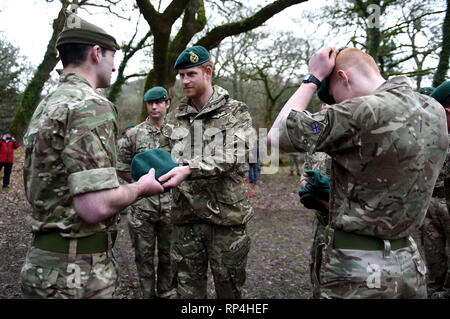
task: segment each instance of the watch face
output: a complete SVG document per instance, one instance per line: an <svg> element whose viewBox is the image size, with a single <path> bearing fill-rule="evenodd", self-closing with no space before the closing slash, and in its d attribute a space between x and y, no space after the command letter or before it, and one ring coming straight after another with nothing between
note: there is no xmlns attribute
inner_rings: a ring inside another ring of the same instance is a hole
<svg viewBox="0 0 450 319"><path fill-rule="evenodd" d="M303 79L305 81L309 81L310 75L311 74L306 74Z"/></svg>

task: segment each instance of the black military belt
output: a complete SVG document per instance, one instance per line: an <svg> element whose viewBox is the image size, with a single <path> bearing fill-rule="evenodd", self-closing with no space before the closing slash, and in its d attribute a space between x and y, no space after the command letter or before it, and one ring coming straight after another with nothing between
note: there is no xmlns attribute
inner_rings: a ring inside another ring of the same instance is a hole
<svg viewBox="0 0 450 319"><path fill-rule="evenodd" d="M34 235L33 246L40 249L60 253L69 253L70 241L76 239L77 241L77 254L88 254L106 252L108 249L108 233L111 237L111 248L114 244L117 236L117 231L112 231L110 232L100 232L90 236L81 238L68 238L63 237L57 232L41 233L37 233Z"/></svg>
<svg viewBox="0 0 450 319"><path fill-rule="evenodd" d="M384 250L384 241L379 238L371 236L358 235L353 233L346 232L339 230L334 230L334 239L333 244L334 248L344 249L365 250ZM411 243L407 237L399 239L393 240L389 240L391 246L391 250L396 250L402 248L408 247Z"/></svg>
<svg viewBox="0 0 450 319"><path fill-rule="evenodd" d="M433 189L432 197L443 198L445 198L445 188L443 187L438 187Z"/></svg>

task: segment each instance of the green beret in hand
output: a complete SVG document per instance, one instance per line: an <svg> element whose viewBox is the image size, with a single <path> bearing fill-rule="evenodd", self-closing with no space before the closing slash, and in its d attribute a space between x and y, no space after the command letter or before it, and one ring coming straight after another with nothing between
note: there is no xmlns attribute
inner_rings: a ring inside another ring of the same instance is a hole
<svg viewBox="0 0 450 319"><path fill-rule="evenodd" d="M132 178L136 181L138 181L140 177L148 173L151 168L155 168L155 179L158 180L158 178L167 173L175 167L179 165L173 159L170 153L162 149L151 149L144 152L137 154L133 159L131 165L131 172Z"/></svg>
<svg viewBox="0 0 450 319"><path fill-rule="evenodd" d="M304 170L309 176L307 183L303 189L299 190L300 202L307 208L322 211L320 212L328 213L328 210L323 203L320 202L320 200L329 201L330 184L330 180L328 176L324 175L319 172L315 170Z"/></svg>

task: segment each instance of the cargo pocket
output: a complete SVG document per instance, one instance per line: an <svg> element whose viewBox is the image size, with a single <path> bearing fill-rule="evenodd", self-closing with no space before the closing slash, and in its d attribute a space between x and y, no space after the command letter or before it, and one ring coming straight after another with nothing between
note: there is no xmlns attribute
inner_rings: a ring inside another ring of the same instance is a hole
<svg viewBox="0 0 450 319"><path fill-rule="evenodd" d="M250 249L251 243L250 237L247 235L245 235L244 239L240 241L238 245L232 249L228 251L223 253L222 258L222 263L226 268L235 291L240 291L240 290L244 283L246 278L246 271L247 257Z"/></svg>
<svg viewBox="0 0 450 319"><path fill-rule="evenodd" d="M23 267L20 274L23 294L24 298L50 298L55 296L58 289L57 284L59 274L58 270L52 267L50 268L45 268L27 263Z"/></svg>
<svg viewBox="0 0 450 319"><path fill-rule="evenodd" d="M246 215L243 211L247 211L250 204L247 185L246 184L244 189L244 184L239 187L237 187L233 190L228 191L224 190L220 190L216 192L217 204L218 211L215 214L219 213L220 217L230 219L227 221L230 225L242 223Z"/></svg>

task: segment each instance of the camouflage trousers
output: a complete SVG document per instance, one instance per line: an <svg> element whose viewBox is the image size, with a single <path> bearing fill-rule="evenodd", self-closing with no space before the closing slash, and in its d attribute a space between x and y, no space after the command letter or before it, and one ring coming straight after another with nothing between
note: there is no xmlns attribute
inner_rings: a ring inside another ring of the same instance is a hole
<svg viewBox="0 0 450 319"><path fill-rule="evenodd" d="M313 227L313 241L310 254L310 274L311 282L313 290L313 298L317 300L320 296L320 286L317 279L316 272L318 268L316 253L318 252L319 247L323 246L325 242L325 225L319 222L319 220L315 217Z"/></svg>
<svg viewBox="0 0 450 319"><path fill-rule="evenodd" d="M65 254L52 252L31 247L27 254L26 259L20 274L23 299L112 299L118 282L118 267L114 257L112 251L102 253L86 254Z"/></svg>
<svg viewBox="0 0 450 319"><path fill-rule="evenodd" d="M316 269L314 279L319 290L320 298L336 298L369 299L377 298L396 299L406 298L410 299L417 298L427 298L426 283L426 267L421 257L416 244L413 239L409 236L410 246L392 251L387 247L383 250L358 250L333 248L333 232L331 228L328 241L318 245L316 252Z"/></svg>
<svg viewBox="0 0 450 319"><path fill-rule="evenodd" d="M136 216L132 210L128 215L128 227L133 247L135 250L135 260L140 283L140 287L143 298L147 299L156 297L163 298L174 298L176 294L175 288L176 282L174 264L171 260L170 253L172 239L173 227L171 223L163 219L156 221L152 221L147 218L143 218ZM157 255L157 269L155 277L155 252Z"/></svg>
<svg viewBox="0 0 450 319"><path fill-rule="evenodd" d="M448 296L450 293L450 276L449 272L450 260L450 219L446 204L445 198L439 198L433 197L421 228L422 244L426 262L429 272L427 275L427 285L429 297L445 294Z"/></svg>
<svg viewBox="0 0 450 319"><path fill-rule="evenodd" d="M184 225L174 225L174 245L172 251L172 257L177 265L177 275L178 283L177 292L178 298L187 299L207 299L207 271L209 262L214 281L216 297L220 299L241 299L241 291L246 279L246 270L247 258L250 247L250 239L246 231L246 225L228 226L222 226L211 224L186 224Z"/></svg>

